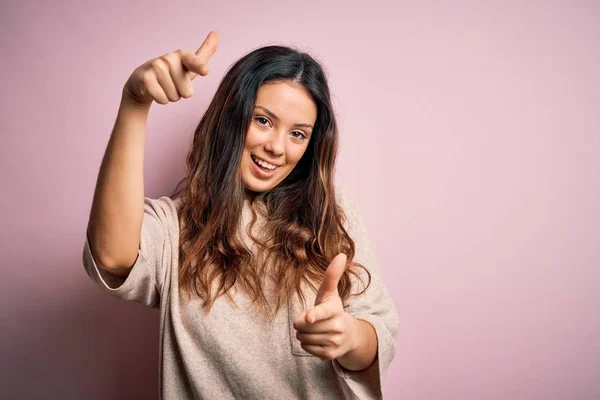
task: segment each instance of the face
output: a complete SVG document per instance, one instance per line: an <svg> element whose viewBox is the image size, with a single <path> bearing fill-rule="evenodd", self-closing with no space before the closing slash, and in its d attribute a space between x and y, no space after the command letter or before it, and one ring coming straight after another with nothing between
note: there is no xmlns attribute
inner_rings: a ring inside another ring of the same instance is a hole
<svg viewBox="0 0 600 400"><path fill-rule="evenodd" d="M247 190L254 192L265 192L275 187L288 176L304 154L312 135L317 115L317 107L307 91L300 85L293 82L264 83L259 89L252 118L248 128L240 167L243 182Z"/></svg>

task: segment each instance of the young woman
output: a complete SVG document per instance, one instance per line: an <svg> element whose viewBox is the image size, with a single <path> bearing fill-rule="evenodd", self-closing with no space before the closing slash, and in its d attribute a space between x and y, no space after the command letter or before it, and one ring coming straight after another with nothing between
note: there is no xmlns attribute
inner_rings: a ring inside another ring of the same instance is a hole
<svg viewBox="0 0 600 400"><path fill-rule="evenodd" d="M394 355L398 321L395 306L382 280L357 208L333 183L338 134L327 81L320 65L310 55L282 46L262 47L244 56L229 69L196 130L188 157L188 173L175 194L154 199L144 197L143 160L147 115L152 102L164 104L193 96L192 78L208 73L207 63L216 50L219 36L212 31L196 53L179 50L151 60L137 68L124 86L120 110L99 172L82 259L87 273L104 290L120 298L160 309L160 397L167 399L292 399L381 398L382 379Z"/></svg>

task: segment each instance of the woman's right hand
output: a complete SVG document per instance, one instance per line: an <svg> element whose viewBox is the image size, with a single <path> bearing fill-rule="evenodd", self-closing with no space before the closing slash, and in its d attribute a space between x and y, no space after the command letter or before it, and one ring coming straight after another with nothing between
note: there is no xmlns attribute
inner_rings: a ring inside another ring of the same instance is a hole
<svg viewBox="0 0 600 400"><path fill-rule="evenodd" d="M185 50L177 50L146 62L134 70L123 88L123 100L133 105L149 107L153 100L160 104L165 104L178 101L181 97L188 98L192 96L194 92L192 81L196 76L208 74L208 62L217 49L219 38L217 32L211 31L195 54Z"/></svg>

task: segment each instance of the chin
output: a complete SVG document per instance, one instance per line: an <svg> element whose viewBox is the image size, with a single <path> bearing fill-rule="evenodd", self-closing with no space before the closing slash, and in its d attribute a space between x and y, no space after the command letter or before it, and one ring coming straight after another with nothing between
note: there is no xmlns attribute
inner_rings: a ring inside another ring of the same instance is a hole
<svg viewBox="0 0 600 400"><path fill-rule="evenodd" d="M276 175L266 180L260 179L254 175L254 173L249 169L254 167L251 166L243 172L242 177L242 181L246 189L252 192L260 193L267 192L277 186L285 177L281 178L280 176Z"/></svg>
<svg viewBox="0 0 600 400"><path fill-rule="evenodd" d="M257 193L267 192L280 184L291 171L288 165L282 167L273 175L267 179L262 179L256 175L254 164L249 155L244 161L245 161L242 168L242 180L246 190Z"/></svg>
<svg viewBox="0 0 600 400"><path fill-rule="evenodd" d="M252 192L259 193L266 192L270 190L276 186L276 185L271 182L267 181L261 181L253 178L247 179L243 176L243 182L246 189Z"/></svg>

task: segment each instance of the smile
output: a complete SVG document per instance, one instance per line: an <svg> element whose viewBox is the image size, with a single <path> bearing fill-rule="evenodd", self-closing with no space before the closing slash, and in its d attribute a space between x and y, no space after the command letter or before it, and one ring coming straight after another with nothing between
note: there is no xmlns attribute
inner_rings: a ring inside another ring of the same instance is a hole
<svg viewBox="0 0 600 400"><path fill-rule="evenodd" d="M273 171L274 170L280 166L273 165L253 155L251 155L252 160L258 165L262 168Z"/></svg>

